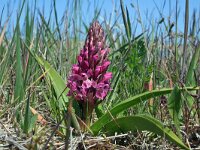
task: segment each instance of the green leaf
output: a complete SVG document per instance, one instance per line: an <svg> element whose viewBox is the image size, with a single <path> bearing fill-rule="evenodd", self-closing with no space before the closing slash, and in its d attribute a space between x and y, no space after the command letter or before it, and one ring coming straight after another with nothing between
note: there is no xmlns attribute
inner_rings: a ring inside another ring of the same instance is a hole
<svg viewBox="0 0 200 150"><path fill-rule="evenodd" d="M25 115L24 120L24 128L23 129L25 133L28 133L29 131L30 124L31 114L29 106L30 108L30 93L29 91L28 96L26 103Z"/></svg>
<svg viewBox="0 0 200 150"><path fill-rule="evenodd" d="M120 77L121 73L119 69L114 76L113 74L112 82L111 80L112 86L112 92L108 92L110 93L108 94L106 99L106 103L109 109L109 106L111 106L111 103L112 105L114 98L115 100L117 93L118 95L117 90L118 84L120 80Z"/></svg>
<svg viewBox="0 0 200 150"><path fill-rule="evenodd" d="M176 85L173 90L168 100L168 109L171 116L173 120L178 133L179 137L181 137L180 128L180 124L179 119L181 108L181 92L178 87L177 85Z"/></svg>
<svg viewBox="0 0 200 150"><path fill-rule="evenodd" d="M66 89L66 84L59 74L58 74L54 68L52 68L50 64L42 58L37 56L35 56L35 57L39 64L43 66L47 72L47 73L50 78L52 82L52 84L54 88L58 99L61 105L65 106L65 103L69 102L68 101L68 99L66 95L67 95L68 89L67 87Z"/></svg>
<svg viewBox="0 0 200 150"><path fill-rule="evenodd" d="M22 66L21 55L21 51L20 46L21 48L20 41L20 30L19 25L18 23L16 29L17 31L15 39L16 37L16 81L14 95L14 99L18 99L19 102L21 102L23 98L24 92L23 73Z"/></svg>
<svg viewBox="0 0 200 150"><path fill-rule="evenodd" d="M125 13L124 7L123 0L121 0L120 3L122 13L123 21L125 27L126 33L129 41L130 43L131 36L131 32L130 21L128 11L126 7L126 11ZM127 15L126 13L127 11Z"/></svg>
<svg viewBox="0 0 200 150"><path fill-rule="evenodd" d="M194 74L199 64L198 65L198 61L200 57L200 44L195 50L195 52L192 57L188 70L186 77L186 85L189 86L194 86L198 83L196 83ZM194 102L193 96L192 98L190 95L186 94L187 100L187 102L190 108L191 108ZM195 94L194 92L193 94Z"/></svg>
<svg viewBox="0 0 200 150"><path fill-rule="evenodd" d="M35 126L37 119L38 115L33 115L30 120L30 123L28 133L30 133Z"/></svg>
<svg viewBox="0 0 200 150"><path fill-rule="evenodd" d="M137 116L132 116L120 118L113 120L106 124L104 130L108 132L109 134L113 134L116 132L120 133L121 132L135 131L136 130L142 131L146 130L154 133L166 138L172 142L173 142L178 145L182 148L186 149L190 149L188 147L184 145L184 144L169 128L164 126L161 122L156 119L151 117L147 115L135 115Z"/></svg>
<svg viewBox="0 0 200 150"><path fill-rule="evenodd" d="M124 100L115 106L108 112L106 113L94 123L91 127L91 129L95 135L98 134L98 133L104 125L108 123L112 118L121 112L128 109L129 108L143 101L145 101L150 98L167 94L168 94L173 90L170 88L165 88L167 89L154 90L150 92L146 92L129 98L125 100ZM194 87L196 88L189 87L185 87L187 88L180 88L180 90L186 90L190 91L192 90L196 90L200 89L200 87Z"/></svg>
<svg viewBox="0 0 200 150"><path fill-rule="evenodd" d="M61 78L61 77L51 65L45 60L41 57L40 57L35 54L30 50L29 51L31 54L37 61L42 67L44 67L45 70L51 81L57 97L59 104L59 106L63 106L63 108L60 109L65 109L64 107L66 103L68 103L68 99L67 96L66 96L69 89L67 88L66 87L65 81Z"/></svg>
<svg viewBox="0 0 200 150"><path fill-rule="evenodd" d="M104 116L104 111L102 105L103 104L99 104L96 108L95 106L95 111L96 113L98 118L100 118L103 114Z"/></svg>
<svg viewBox="0 0 200 150"><path fill-rule="evenodd" d="M127 20L128 26L128 30L130 38L131 38L131 33L132 29L131 28L131 24L129 14L127 6L126 8Z"/></svg>

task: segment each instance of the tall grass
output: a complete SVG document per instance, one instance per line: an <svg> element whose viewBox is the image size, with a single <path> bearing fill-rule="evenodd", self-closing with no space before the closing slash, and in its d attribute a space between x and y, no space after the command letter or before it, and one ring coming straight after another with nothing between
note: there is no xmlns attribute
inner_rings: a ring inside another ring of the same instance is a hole
<svg viewBox="0 0 200 150"><path fill-rule="evenodd" d="M196 10L191 17L188 13L189 1L186 0L184 33L180 32L178 18L180 17L178 5L178 1L176 1L175 12L166 17L160 10L164 8L159 8L155 2L156 10L160 17L154 19L152 15L142 18L139 6L134 2L129 9L121 0L118 7L113 5L115 11L110 14L103 15L103 5L95 5L93 17L89 21L99 20L106 32L106 41L111 49L110 59L112 63L110 69L113 73L112 86L112 90L96 112L98 118L106 112L124 100L146 91L157 90L161 88L171 88L175 87L171 96L163 95L159 97L151 97L151 104L146 101L142 101L119 114L125 116L146 113L162 121L169 126L176 126L176 131L181 138L180 127L185 126L184 130L188 136L192 125L199 124L200 120L199 92L190 92L186 90L177 94L176 88L182 88L186 86L199 86L200 68L199 64L200 52L199 37L200 17ZM82 14L83 9L83 2L89 5L89 1L67 1L66 11L61 19L58 18L58 11L56 5L56 0L51 1L52 5L49 16L45 17L44 13L36 7L37 1L34 1L34 5L32 8L29 1L24 0L19 7L16 14L12 12L11 16L17 17L15 24L9 15L4 10L0 10L0 97L1 106L0 118L3 118L10 114L13 121L14 126L20 130L19 134L25 133L32 136L42 137L45 134L39 129L40 125L37 124L38 116L32 113L30 107L34 108L44 116L50 125L54 127L58 125L60 136L64 138L65 124L63 120L63 116L67 111L68 98L66 96L68 89L65 89L65 84L72 65L76 62L76 57L83 45L88 28L89 22L84 21ZM133 21L130 14L135 12L135 18ZM136 32L140 25L141 31L139 34ZM9 16L3 23L3 16ZM48 132L50 127L42 128ZM23 21L22 14L26 14ZM12 25L12 29L7 27ZM143 22L144 18L148 21ZM98 4L98 0L94 2ZM178 101L178 105L174 101Z"/></svg>

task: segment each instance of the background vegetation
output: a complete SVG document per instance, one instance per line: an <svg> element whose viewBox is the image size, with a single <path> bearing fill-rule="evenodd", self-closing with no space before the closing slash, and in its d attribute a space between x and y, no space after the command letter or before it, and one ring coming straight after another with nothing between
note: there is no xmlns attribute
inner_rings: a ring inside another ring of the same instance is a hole
<svg viewBox="0 0 200 150"><path fill-rule="evenodd" d="M117 145L132 149L137 148L144 149L153 148L166 148L179 146L185 149L192 147L197 147L200 143L200 139L198 138L200 117L200 97L199 93L200 77L199 57L200 53L199 34L200 28L200 17L198 12L194 10L193 15L189 14L189 1L185 0L186 5L184 13L179 15L178 0L176 4L175 17L175 21L172 20L172 16L165 17L157 6L156 12L160 14L159 18L152 18L148 21L149 15L145 16L147 21L143 22L140 13L140 9L136 3L132 3L129 10L120 0L120 6L111 14L99 15L102 10L101 6L95 5L93 17L90 21L99 20L105 31L106 35L106 42L111 50L109 58L112 62L109 69L113 73L112 86L112 90L103 102L94 113L92 126L88 127L91 135L96 135L98 144L90 148L94 148L107 140L111 143L102 145L115 149ZM90 23L85 21L81 14L82 4L89 1L68 1L66 11L60 21L57 16L56 1L51 1L52 5L49 17L46 17L41 10L36 9L36 0L31 8L29 2L24 0L19 6L16 16L16 22L11 22L10 17L11 14L7 14L7 20L3 22L2 17L6 13L3 8L0 13L0 127L4 130L0 131L0 137L4 135L9 135L8 138L0 139L0 146L5 146L8 141L12 139L8 146L12 146L31 149L53 148L62 149L66 147L75 149L74 141L79 141L79 145L75 144L77 148L89 148L94 143L84 133L80 133L75 114L71 112L73 132L66 124L69 120L64 117L67 111L69 101L67 95L66 82L71 69L71 65L76 62L76 57L83 45ZM180 32L178 19L181 15L185 15L184 32ZM134 20L131 20L129 16L133 11L136 15ZM78 106L74 104L74 110L77 115L78 112ZM137 29L140 25L142 32L138 34ZM109 138L109 135L116 135L116 138ZM26 14L24 20L22 20L22 13ZM125 136L119 136L121 132ZM99 137L103 136L105 141Z"/></svg>

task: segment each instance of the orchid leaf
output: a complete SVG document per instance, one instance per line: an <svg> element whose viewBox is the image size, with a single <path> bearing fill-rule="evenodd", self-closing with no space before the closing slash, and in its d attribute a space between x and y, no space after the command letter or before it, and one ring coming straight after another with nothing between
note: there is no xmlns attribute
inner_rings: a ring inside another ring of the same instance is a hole
<svg viewBox="0 0 200 150"><path fill-rule="evenodd" d="M155 90L148 92L143 93L129 98L119 103L115 106L108 112L106 113L95 122L91 127L91 129L95 135L99 133L99 132L103 127L106 124L114 117L121 112L128 109L129 108L143 101L145 101L151 98L167 94L172 93L170 92L174 89L170 88L164 88L166 89ZM183 88L179 88L179 90L183 91L184 90L191 91L200 89L200 87L187 87Z"/></svg>
<svg viewBox="0 0 200 150"><path fill-rule="evenodd" d="M185 149L189 149L188 147L184 145L184 144L169 128L164 126L161 122L154 118L148 115L142 115L144 114L140 115L132 116L120 118L111 121L105 125L104 130L106 132L110 134L118 133L122 132L135 131L137 130L142 131L146 130L152 132L161 136L165 138L165 137L170 141L178 145L182 148Z"/></svg>

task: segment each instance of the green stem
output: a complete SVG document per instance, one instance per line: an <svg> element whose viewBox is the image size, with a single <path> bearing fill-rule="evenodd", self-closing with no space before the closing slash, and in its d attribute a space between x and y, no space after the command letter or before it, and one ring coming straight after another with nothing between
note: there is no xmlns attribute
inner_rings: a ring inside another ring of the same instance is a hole
<svg viewBox="0 0 200 150"><path fill-rule="evenodd" d="M92 105L88 103L83 103L82 106L82 114L81 118L82 122L80 123L81 127L82 132L83 131L86 131L88 126L89 128L90 126L92 113L94 108L94 105Z"/></svg>

